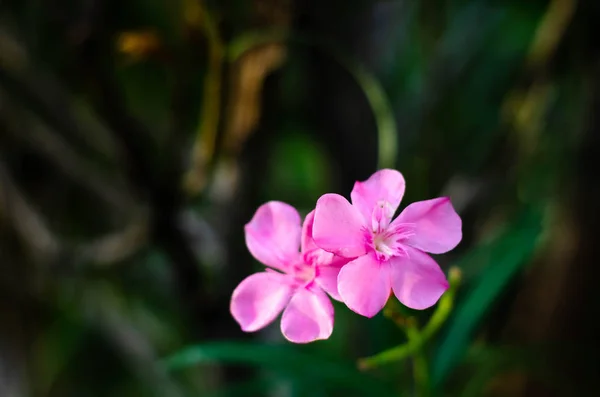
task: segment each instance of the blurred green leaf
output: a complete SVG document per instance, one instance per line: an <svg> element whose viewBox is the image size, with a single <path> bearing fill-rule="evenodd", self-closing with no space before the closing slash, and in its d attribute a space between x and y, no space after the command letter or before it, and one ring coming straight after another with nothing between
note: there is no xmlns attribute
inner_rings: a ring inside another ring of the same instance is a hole
<svg viewBox="0 0 600 397"><path fill-rule="evenodd" d="M312 207L318 197L327 191L327 186L331 185L332 177L328 171L329 165L325 149L319 146L319 143L306 134L301 134L301 127L292 125L283 129L279 139L274 143L274 147L271 151L267 183L265 183L265 201L275 196L282 200L293 203L309 203Z"/></svg>
<svg viewBox="0 0 600 397"><path fill-rule="evenodd" d="M83 344L86 335L87 329L73 319L69 316L64 316L57 319L39 338L33 346L34 356L34 363L37 375L36 380L36 388L40 393L40 395L46 395L51 389L53 384L72 359L76 356Z"/></svg>
<svg viewBox="0 0 600 397"><path fill-rule="evenodd" d="M148 61L132 64L117 69L117 76L129 109L137 117L157 131L164 131L168 128L170 77L166 69L156 64Z"/></svg>
<svg viewBox="0 0 600 397"><path fill-rule="evenodd" d="M295 380L302 380L304 384L319 390L326 388L337 390L343 389L361 396L370 395L389 395L394 393L392 388L386 382L360 372L345 362L337 362L304 353L292 346L237 342L215 342L192 346L184 349L167 358L164 362L168 369L179 370L200 364L210 363L233 364L240 364L267 369Z"/></svg>
<svg viewBox="0 0 600 397"><path fill-rule="evenodd" d="M518 371L543 380L545 384L556 386L556 381L562 377L550 372L549 361L547 355L548 346L527 347L501 346L493 346L477 345L471 347L466 354L465 360L469 366L469 378L465 385L461 385L461 390L459 394L462 397L477 397L483 395L486 386L496 377L510 371Z"/></svg>
<svg viewBox="0 0 600 397"><path fill-rule="evenodd" d="M245 397L251 395L267 395L266 391L274 389L274 381L260 377L257 378L254 378L248 381L238 382L234 384L219 388L219 389L213 392L202 394L208 397Z"/></svg>
<svg viewBox="0 0 600 397"><path fill-rule="evenodd" d="M432 365L432 380L435 385L441 384L449 374L457 362L462 359L470 339L477 326L488 311L490 307L512 278L528 260L533 253L541 231L541 214L534 210L525 210L512 226L494 240L481 246L463 259L463 262L479 261L487 263L479 278L475 282L470 292L463 301L457 304L457 309L451 319L447 330L434 357Z"/></svg>

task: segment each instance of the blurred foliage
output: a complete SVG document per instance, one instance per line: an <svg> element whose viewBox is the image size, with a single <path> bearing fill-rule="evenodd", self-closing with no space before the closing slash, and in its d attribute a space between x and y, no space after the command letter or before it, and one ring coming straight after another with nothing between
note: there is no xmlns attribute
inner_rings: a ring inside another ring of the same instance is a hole
<svg viewBox="0 0 600 397"><path fill-rule="evenodd" d="M597 42L600 8L594 1L554 0L335 1L327 2L279 0L227 1L7 0L0 2L0 358L0 396L389 396L475 396L592 395L598 391L593 320L600 304L581 297L593 296L595 237L600 182L591 171L600 143L592 138L599 120L600 79ZM373 319L360 318L337 301L335 331L330 340L292 347L280 336L277 322L258 334L244 335L229 314L229 298L236 284L259 267L244 247L243 227L259 204L269 200L284 200L308 214L321 194L332 191L348 195L353 183L383 166L399 168L408 182L405 203L448 194L463 219L464 240L454 252L436 258L445 270L455 265L463 276L460 287L450 295L442 321L436 321L436 309L418 312L392 305ZM358 359L388 352L393 358L359 369ZM430 322L438 325L421 339Z"/></svg>

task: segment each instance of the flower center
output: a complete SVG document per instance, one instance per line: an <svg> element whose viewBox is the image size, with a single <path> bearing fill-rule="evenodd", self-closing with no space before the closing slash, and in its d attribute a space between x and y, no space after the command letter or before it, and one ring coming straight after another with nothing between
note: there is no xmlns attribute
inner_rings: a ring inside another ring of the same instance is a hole
<svg viewBox="0 0 600 397"><path fill-rule="evenodd" d="M395 241L391 240L385 233L380 233L375 235L373 240L374 248L378 253L382 254L387 257L393 256L396 251L394 248L395 244L394 245Z"/></svg>
<svg viewBox="0 0 600 397"><path fill-rule="evenodd" d="M400 224L398 225L394 225L380 232L373 234L372 246L376 253L379 260L385 260L395 256L407 256L408 254L404 246L405 240L414 235L414 224Z"/></svg>
<svg viewBox="0 0 600 397"><path fill-rule="evenodd" d="M317 274L317 270L315 266L308 264L304 262L300 262L292 267L292 275L297 283L302 286L305 286L311 283L315 278Z"/></svg>

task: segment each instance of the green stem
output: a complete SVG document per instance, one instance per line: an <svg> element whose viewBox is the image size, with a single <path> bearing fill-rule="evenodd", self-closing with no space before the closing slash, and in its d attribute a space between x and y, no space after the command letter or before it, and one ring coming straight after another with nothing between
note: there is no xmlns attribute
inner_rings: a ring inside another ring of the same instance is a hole
<svg viewBox="0 0 600 397"><path fill-rule="evenodd" d="M274 42L289 41L298 44L308 45L322 50L333 58L349 72L363 91L373 113L377 127L378 137L378 168L394 168L396 163L397 149L397 126L390 103L383 88L375 76L354 60L344 54L334 45L328 43L322 38L304 34L291 34L287 31L279 30L267 31L246 33L232 40L228 47L228 59L232 63L247 51L258 46Z"/></svg>
<svg viewBox="0 0 600 397"><path fill-rule="evenodd" d="M429 368L426 356L423 349L419 347L413 355L413 372L416 389L419 397L428 397L430 394L430 383ZM414 321L409 321L406 330L409 340L419 339L420 337L419 331Z"/></svg>
<svg viewBox="0 0 600 397"><path fill-rule="evenodd" d="M451 268L449 274L449 279L450 287L446 293L441 298L435 311L427 324L420 333L417 333L404 344L398 346L367 358L359 359L358 364L359 368L364 369L368 369L392 362L399 361L414 355L420 350L423 346L442 326L450 314L453 307L455 294L461 278L461 274L459 268Z"/></svg>
<svg viewBox="0 0 600 397"><path fill-rule="evenodd" d="M204 88L198 128L193 148L193 164L186 174L184 181L184 187L188 194L194 195L200 192L206 185L210 164L213 158L218 134L222 91L222 69L225 58L225 48L219 33L217 25L212 16L203 6L192 3L202 22L200 26L203 30L208 42L208 49L207 72L204 77Z"/></svg>

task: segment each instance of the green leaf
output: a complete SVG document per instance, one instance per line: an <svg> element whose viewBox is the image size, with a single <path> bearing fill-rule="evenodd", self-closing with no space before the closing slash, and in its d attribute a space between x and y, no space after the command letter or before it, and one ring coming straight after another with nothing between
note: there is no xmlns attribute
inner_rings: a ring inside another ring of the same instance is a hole
<svg viewBox="0 0 600 397"><path fill-rule="evenodd" d="M206 392L202 394L208 397L235 397L258 396L268 395L268 391L272 390L276 386L271 379L265 379L261 377L257 377L248 381L234 383L234 384L221 387L213 392Z"/></svg>
<svg viewBox="0 0 600 397"><path fill-rule="evenodd" d="M438 386L443 382L457 362L462 359L467 348L470 338L487 311L512 278L528 260L533 253L541 231L541 214L537 211L526 209L511 227L494 240L480 247L463 259L462 263L468 263L474 261L481 261L485 263L484 270L464 300L458 305L434 358L432 368L432 379L434 384Z"/></svg>
<svg viewBox="0 0 600 397"><path fill-rule="evenodd" d="M33 346L34 355L33 364L37 374L35 388L42 395L48 394L56 380L80 350L83 344L87 331L83 325L78 323L70 316L61 316L43 332Z"/></svg>
<svg viewBox="0 0 600 397"><path fill-rule="evenodd" d="M529 346L525 347L515 346L494 346L474 345L466 352L465 363L469 366L468 371L469 377L467 382L460 386L459 397L477 397L485 394L485 387L499 375L504 373L518 371L536 379L556 391L560 383L565 381L562 376L551 369L549 364L552 360L548 353L548 346Z"/></svg>
<svg viewBox="0 0 600 397"><path fill-rule="evenodd" d="M327 191L327 187L331 185L332 176L330 175L326 149L321 147L318 142L303 131L300 125L282 126L281 133L274 143L269 160L270 165L265 185L265 200L275 197L283 201L293 204L305 203L314 206L315 197L318 197Z"/></svg>
<svg viewBox="0 0 600 397"><path fill-rule="evenodd" d="M180 370L200 364L213 363L246 365L268 370L292 380L301 380L307 387L311 387L317 391L325 388L332 390L345 390L353 395L394 395L393 389L386 383L361 372L344 362L336 362L303 352L294 346L282 345L272 345L242 342L226 341L228 342L215 342L191 346L184 349L167 358L163 363L171 370Z"/></svg>

